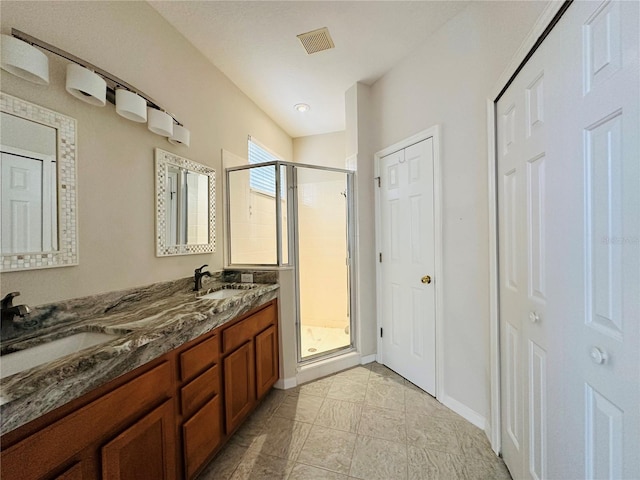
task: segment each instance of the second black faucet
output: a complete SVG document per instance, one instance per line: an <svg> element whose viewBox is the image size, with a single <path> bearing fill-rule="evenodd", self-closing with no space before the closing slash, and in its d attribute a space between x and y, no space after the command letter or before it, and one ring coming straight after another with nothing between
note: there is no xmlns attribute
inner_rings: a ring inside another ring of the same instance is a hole
<svg viewBox="0 0 640 480"><path fill-rule="evenodd" d="M204 271L203 273L202 269L208 266L207 264L195 269L194 278L194 291L199 292L202 288L202 278L206 276L209 277L213 276L212 275L209 271Z"/></svg>

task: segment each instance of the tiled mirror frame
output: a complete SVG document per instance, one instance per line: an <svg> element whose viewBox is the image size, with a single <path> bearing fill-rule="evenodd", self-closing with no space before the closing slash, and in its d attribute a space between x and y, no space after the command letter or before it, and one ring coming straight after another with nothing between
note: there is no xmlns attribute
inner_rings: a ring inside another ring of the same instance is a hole
<svg viewBox="0 0 640 480"><path fill-rule="evenodd" d="M155 165L156 223L156 257L181 255L211 253L215 252L215 169L155 147ZM167 218L166 211L165 193L167 176L167 164L177 165L182 168L208 176L209 196L209 243L205 244L166 245L165 234Z"/></svg>
<svg viewBox="0 0 640 480"><path fill-rule="evenodd" d="M77 207L77 160L76 119L10 95L0 91L0 111L57 129L57 184L58 206L58 250L42 252L33 252L5 255L0 255L0 271L4 272L61 267L77 265L79 261L78 246Z"/></svg>

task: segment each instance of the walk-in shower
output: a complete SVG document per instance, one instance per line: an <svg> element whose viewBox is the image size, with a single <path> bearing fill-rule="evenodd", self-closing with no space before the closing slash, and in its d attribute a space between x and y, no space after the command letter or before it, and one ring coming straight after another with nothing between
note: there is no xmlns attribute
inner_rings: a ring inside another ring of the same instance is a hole
<svg viewBox="0 0 640 480"><path fill-rule="evenodd" d="M235 267L248 266L293 266L296 274L298 361L304 363L352 349L354 344L352 285L353 260L350 253L353 244L352 213L353 172L340 169L278 161L229 168L226 170L227 200L228 264Z"/></svg>

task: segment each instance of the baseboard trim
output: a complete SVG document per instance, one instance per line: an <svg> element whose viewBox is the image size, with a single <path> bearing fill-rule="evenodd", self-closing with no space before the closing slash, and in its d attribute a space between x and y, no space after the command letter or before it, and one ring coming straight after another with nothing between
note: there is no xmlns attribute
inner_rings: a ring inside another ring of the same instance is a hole
<svg viewBox="0 0 640 480"><path fill-rule="evenodd" d="M377 356L376 354L372 354L370 355L362 356L360 362L363 365L375 362L377 358Z"/></svg>
<svg viewBox="0 0 640 480"><path fill-rule="evenodd" d="M486 418L460 402L445 394L438 399L441 403L458 414L477 427L486 432Z"/></svg>
<svg viewBox="0 0 640 480"><path fill-rule="evenodd" d="M294 376L290 378L278 379L274 386L274 388L282 390L285 390L293 388L297 386L297 380Z"/></svg>

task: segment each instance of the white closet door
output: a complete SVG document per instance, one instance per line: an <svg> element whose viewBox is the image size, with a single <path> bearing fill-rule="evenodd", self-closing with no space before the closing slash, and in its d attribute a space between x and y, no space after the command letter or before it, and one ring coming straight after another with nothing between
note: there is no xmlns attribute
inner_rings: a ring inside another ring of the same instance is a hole
<svg viewBox="0 0 640 480"><path fill-rule="evenodd" d="M538 50L519 75L498 104L498 177L499 193L501 334L503 405L502 417L504 458L514 478L545 478L547 469L547 427L548 341L550 325L546 313L547 292L546 233L546 166L547 162L546 141L544 51Z"/></svg>
<svg viewBox="0 0 640 480"><path fill-rule="evenodd" d="M514 478L640 478L640 147L639 2L574 2L497 105L499 198L501 327L503 413L503 456Z"/></svg>

